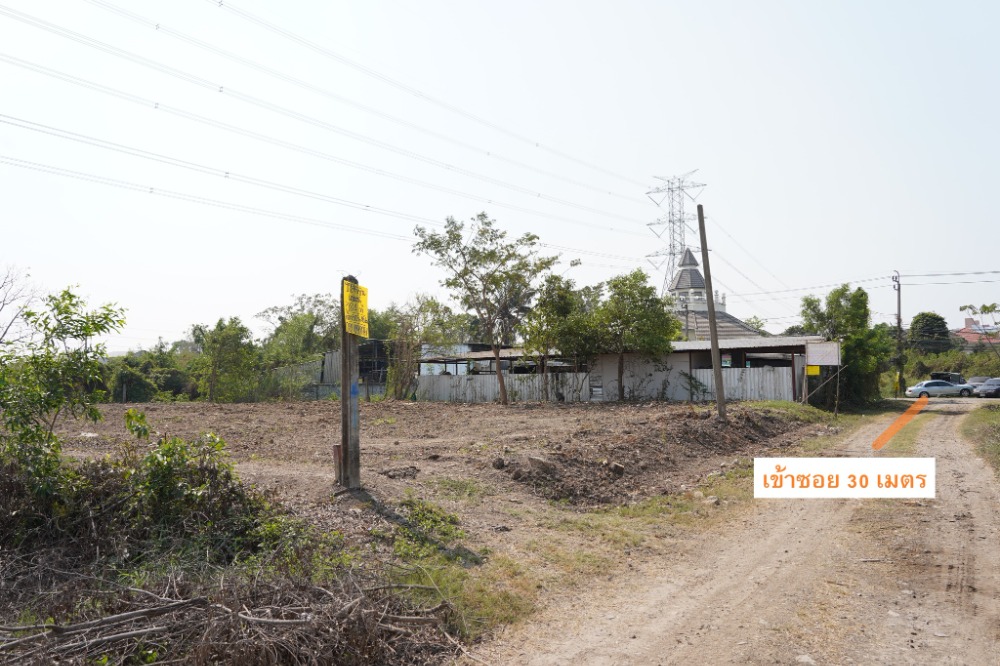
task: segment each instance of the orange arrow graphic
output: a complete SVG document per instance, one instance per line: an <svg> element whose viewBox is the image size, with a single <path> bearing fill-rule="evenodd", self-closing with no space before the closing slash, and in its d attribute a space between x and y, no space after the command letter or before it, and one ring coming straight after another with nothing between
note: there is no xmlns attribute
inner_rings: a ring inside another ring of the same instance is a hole
<svg viewBox="0 0 1000 666"><path fill-rule="evenodd" d="M920 397L884 431L883 431L873 443L871 448L878 450L884 446L927 405L929 401L929 397Z"/></svg>

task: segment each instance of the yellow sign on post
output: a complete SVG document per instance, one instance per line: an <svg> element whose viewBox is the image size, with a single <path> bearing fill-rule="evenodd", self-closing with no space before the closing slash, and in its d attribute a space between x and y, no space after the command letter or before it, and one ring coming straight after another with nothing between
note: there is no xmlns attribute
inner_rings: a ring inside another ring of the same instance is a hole
<svg viewBox="0 0 1000 666"><path fill-rule="evenodd" d="M359 285L344 281L343 286L343 297L345 327L348 333L365 338L369 338L368 317L368 289Z"/></svg>
<svg viewBox="0 0 1000 666"><path fill-rule="evenodd" d="M809 376L820 376L820 365L806 365L806 374Z"/></svg>

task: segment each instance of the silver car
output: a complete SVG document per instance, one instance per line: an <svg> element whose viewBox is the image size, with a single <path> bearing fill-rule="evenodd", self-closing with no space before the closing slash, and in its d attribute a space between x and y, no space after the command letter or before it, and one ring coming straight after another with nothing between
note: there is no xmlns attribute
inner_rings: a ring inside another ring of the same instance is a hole
<svg viewBox="0 0 1000 666"><path fill-rule="evenodd" d="M1000 397L1000 378L992 378L974 388L974 395L981 398L984 397Z"/></svg>
<svg viewBox="0 0 1000 666"><path fill-rule="evenodd" d="M987 382L991 378L984 376L974 376L967 380L967 383L975 388Z"/></svg>
<svg viewBox="0 0 1000 666"><path fill-rule="evenodd" d="M973 394L974 387L968 384L955 384L941 380L926 380L906 389L905 394L908 397L927 397L956 396L967 397Z"/></svg>

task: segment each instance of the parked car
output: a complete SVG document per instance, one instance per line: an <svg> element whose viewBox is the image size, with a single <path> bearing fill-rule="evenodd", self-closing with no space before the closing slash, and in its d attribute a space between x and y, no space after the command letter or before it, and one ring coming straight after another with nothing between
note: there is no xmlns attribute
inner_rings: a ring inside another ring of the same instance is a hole
<svg viewBox="0 0 1000 666"><path fill-rule="evenodd" d="M960 373L944 372L931 372L930 376L932 380L941 380L956 384L962 384L967 383Z"/></svg>
<svg viewBox="0 0 1000 666"><path fill-rule="evenodd" d="M976 387L973 392L977 397L1000 397L1000 378L992 378Z"/></svg>
<svg viewBox="0 0 1000 666"><path fill-rule="evenodd" d="M973 386L975 388L989 380L991 378L984 376L976 376L969 379L966 383Z"/></svg>
<svg viewBox="0 0 1000 666"><path fill-rule="evenodd" d="M926 380L906 389L905 394L908 397L925 397L957 396L966 397L972 395L974 388L968 384L955 384L941 380Z"/></svg>

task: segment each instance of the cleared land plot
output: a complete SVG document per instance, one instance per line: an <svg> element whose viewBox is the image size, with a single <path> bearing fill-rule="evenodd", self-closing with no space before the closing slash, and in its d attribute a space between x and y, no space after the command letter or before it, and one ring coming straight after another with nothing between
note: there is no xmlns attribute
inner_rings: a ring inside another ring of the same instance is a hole
<svg viewBox="0 0 1000 666"><path fill-rule="evenodd" d="M335 494L332 446L339 441L340 414L338 402L242 404L149 404L140 406L157 433L192 437L210 431L224 439L243 479L271 492L294 513L327 530L339 531L360 557L405 565L400 578L411 584L435 588L426 601L442 594L458 605L464 636L474 638L575 598L592 598L630 578L633 569L666 556L679 556L698 546L696 537L752 511L751 465L753 456L790 454L806 436L835 437L841 426L815 411L777 404L731 406L729 428L719 429L710 410L683 405L648 404L518 405L511 406L392 402L361 404L363 492ZM78 457L102 456L129 439L122 421L126 406L108 405L102 423L65 422L62 427L67 452Z"/></svg>

